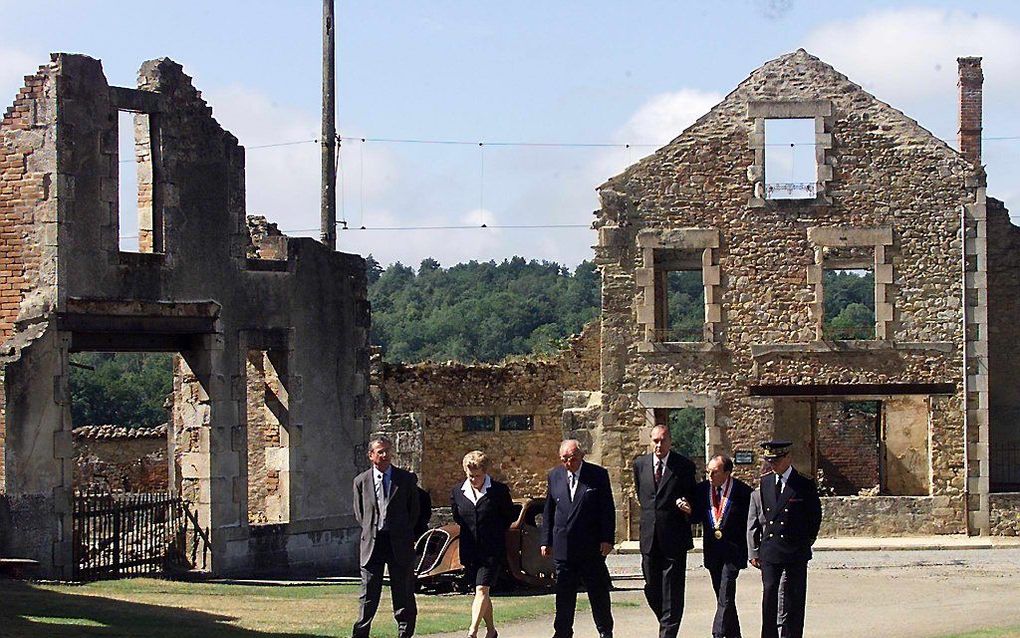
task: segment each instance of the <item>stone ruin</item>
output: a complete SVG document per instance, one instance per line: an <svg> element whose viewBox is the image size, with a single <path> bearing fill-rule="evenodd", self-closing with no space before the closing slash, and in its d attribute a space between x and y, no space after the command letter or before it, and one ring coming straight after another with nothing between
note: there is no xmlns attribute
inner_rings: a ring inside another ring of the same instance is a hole
<svg viewBox="0 0 1020 638"><path fill-rule="evenodd" d="M195 511L211 542L211 573L219 574L309 567L353 571L358 541L347 487L363 464L368 430L369 314L363 258L335 252L310 239L284 237L265 224L254 246L245 213L244 148L212 118L212 112L181 67L167 58L144 63L135 88L109 86L99 61L82 55L57 54L27 81L0 124L0 374L0 443L3 449L0 555L36 559L43 577L71 578L75 541L71 510L74 468L68 375L69 354L88 351L176 352L169 482ZM120 249L118 113L133 113L138 183L139 238L136 252Z"/></svg>

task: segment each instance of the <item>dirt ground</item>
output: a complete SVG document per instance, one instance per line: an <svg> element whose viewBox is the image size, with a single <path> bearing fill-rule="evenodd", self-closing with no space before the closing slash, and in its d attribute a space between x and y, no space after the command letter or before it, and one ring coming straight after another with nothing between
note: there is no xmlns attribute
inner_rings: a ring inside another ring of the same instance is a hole
<svg viewBox="0 0 1020 638"><path fill-rule="evenodd" d="M981 550L817 552L809 568L808 604L805 634L814 638L858 638L866 636L893 636L905 638L928 638L987 628L1020 626L1020 549ZM701 566L701 555L691 554L688 568L685 611L680 636L710 637L715 603L707 571ZM749 567L738 579L738 610L744 636L754 636L759 634L761 585L759 572ZM618 589L613 595L614 601L642 601L639 556L611 556L610 566ZM657 626L649 609L643 605L614 608L617 638L654 636ZM501 638L546 638L553 633L551 617L499 628ZM596 637L590 614L578 612L575 633L577 638ZM462 631L448 637L463 636Z"/></svg>

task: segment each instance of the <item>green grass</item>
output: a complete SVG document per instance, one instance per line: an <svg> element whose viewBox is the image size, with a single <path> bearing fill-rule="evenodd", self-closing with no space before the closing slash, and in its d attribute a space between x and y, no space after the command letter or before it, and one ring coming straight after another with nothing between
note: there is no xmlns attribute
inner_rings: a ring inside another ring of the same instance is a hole
<svg viewBox="0 0 1020 638"><path fill-rule="evenodd" d="M285 586L254 586L166 581L151 579L129 579L78 585L32 584L0 580L0 635L12 638L44 636L55 638L90 636L143 636L155 638L251 638L270 635L275 638L348 637L357 612L357 585ZM465 595L418 595L418 635L466 630L472 597ZM496 625L553 613L552 595L530 596L495 596ZM387 589L373 628L373 636L384 638L397 635ZM588 606L582 594L577 602L579 610Z"/></svg>

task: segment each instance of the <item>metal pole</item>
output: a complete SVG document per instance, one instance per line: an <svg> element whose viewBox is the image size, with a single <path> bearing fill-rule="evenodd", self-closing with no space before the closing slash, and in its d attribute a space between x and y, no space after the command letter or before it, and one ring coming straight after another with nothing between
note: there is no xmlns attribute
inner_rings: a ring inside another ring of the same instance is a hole
<svg viewBox="0 0 1020 638"><path fill-rule="evenodd" d="M335 110L335 37L334 0L323 0L322 119L321 144L321 241L332 250L336 249L335 147L336 143Z"/></svg>

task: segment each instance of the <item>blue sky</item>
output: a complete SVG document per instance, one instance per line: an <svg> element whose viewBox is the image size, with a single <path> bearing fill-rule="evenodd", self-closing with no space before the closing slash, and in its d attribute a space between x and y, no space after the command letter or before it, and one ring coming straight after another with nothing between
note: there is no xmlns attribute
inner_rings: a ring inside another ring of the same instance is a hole
<svg viewBox="0 0 1020 638"><path fill-rule="evenodd" d="M562 225L566 228L435 230L353 230L340 233L340 249L414 265L428 255L447 265L470 259L502 259L515 254L573 265L590 256L595 234L585 228L598 205L594 187L678 134L763 62L803 46L955 146L956 116L956 56L985 56L985 138L1020 136L1020 2L826 2L739 0L716 2L569 2L397 1L338 2L338 120L342 135L353 138L342 145L342 213L353 227ZM263 214L294 234L316 235L318 221L318 146L312 143L260 148L255 146L315 139L319 131L321 3L315 0L292 2L218 2L38 1L29 3L0 0L0 95L12 100L22 77L47 60L49 51L81 52L102 59L110 83L131 86L141 61L166 55L182 63L210 103L218 120L248 147L247 211ZM1004 199L1020 218L1020 140L989 140L983 145L991 195ZM632 148L573 146L498 146L493 142L632 144ZM470 142L462 145L361 142L361 138ZM132 219L123 220L121 235L134 235Z"/></svg>

